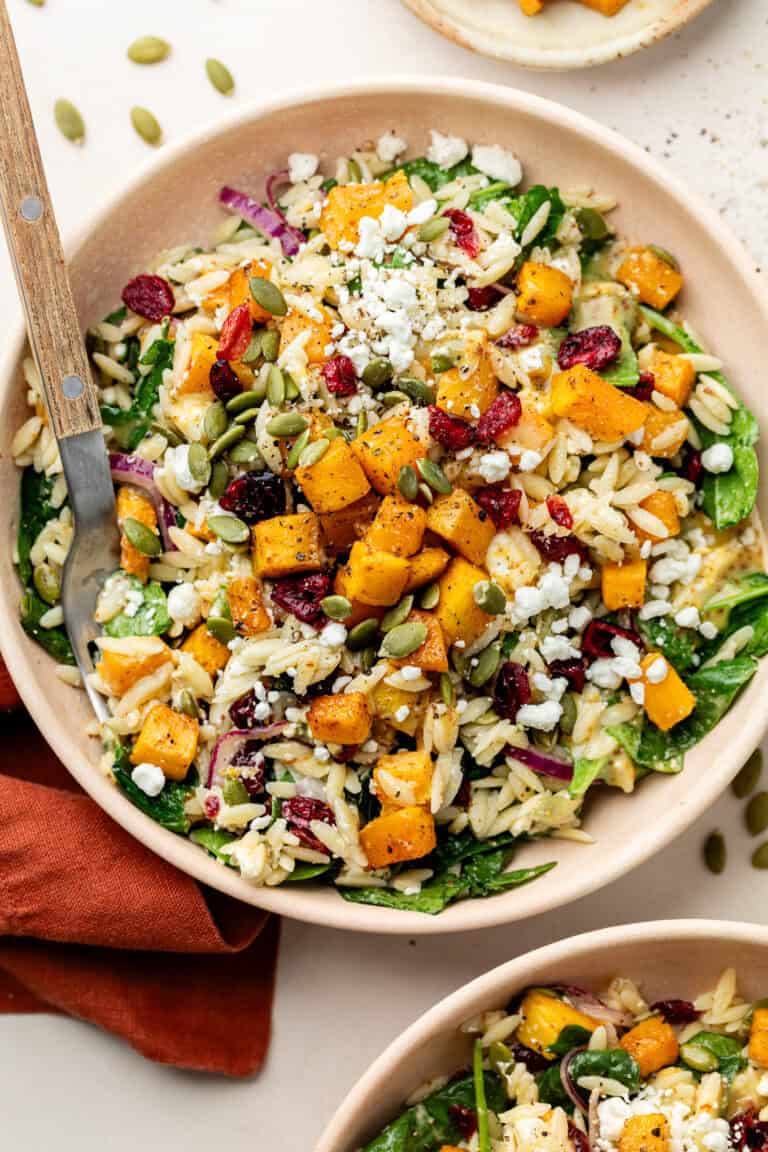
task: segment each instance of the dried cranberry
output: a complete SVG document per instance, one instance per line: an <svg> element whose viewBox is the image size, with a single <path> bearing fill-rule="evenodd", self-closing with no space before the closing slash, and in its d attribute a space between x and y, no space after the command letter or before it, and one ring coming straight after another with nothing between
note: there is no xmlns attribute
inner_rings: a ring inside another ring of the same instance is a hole
<svg viewBox="0 0 768 1152"><path fill-rule="evenodd" d="M255 710L259 702L254 691L251 690L237 699L229 708L229 715L235 728L242 730L256 727L259 722L255 715Z"/></svg>
<svg viewBox="0 0 768 1152"><path fill-rule="evenodd" d="M286 612L292 614L304 623L315 623L322 615L320 602L331 590L331 577L323 573L316 573L312 575L288 577L274 582L271 593L272 601Z"/></svg>
<svg viewBox="0 0 768 1152"><path fill-rule="evenodd" d="M353 362L346 356L341 355L329 360L323 365L322 372L329 393L340 396L348 396L357 392L357 377Z"/></svg>
<svg viewBox="0 0 768 1152"><path fill-rule="evenodd" d="M568 1136L573 1146L575 1152L590 1152L591 1146L588 1136L570 1120L568 1120Z"/></svg>
<svg viewBox="0 0 768 1152"><path fill-rule="evenodd" d="M671 999L655 1002L651 1007L651 1011L660 1013L671 1024L679 1026L691 1023L698 1019L699 1013L691 1001Z"/></svg>
<svg viewBox="0 0 768 1152"><path fill-rule="evenodd" d="M522 496L520 490L504 488L500 485L491 485L475 493L475 499L482 509L486 511L493 521L497 528L502 529L518 521Z"/></svg>
<svg viewBox="0 0 768 1152"><path fill-rule="evenodd" d="M621 390L625 392L633 398L643 402L650 401L655 385L655 376L651 373L640 373L637 384L633 386L627 386Z"/></svg>
<svg viewBox="0 0 768 1152"><path fill-rule="evenodd" d="M553 521L560 526L569 530L573 528L573 517L566 501L561 497L557 495L549 495L546 500L548 511Z"/></svg>
<svg viewBox="0 0 768 1152"><path fill-rule="evenodd" d="M248 524L254 524L262 520L283 514L286 507L285 487L281 478L268 471L258 473L250 472L230 482L219 501L220 506L226 511L234 514Z"/></svg>
<svg viewBox="0 0 768 1152"><path fill-rule="evenodd" d="M205 816L210 820L214 820L220 811L221 803L219 797L214 794L210 794L205 799L203 804Z"/></svg>
<svg viewBox="0 0 768 1152"><path fill-rule="evenodd" d="M483 441L494 441L501 435L519 423L522 413L522 407L519 397L513 392L506 390L499 394L477 423L477 437Z"/></svg>
<svg viewBox="0 0 768 1152"><path fill-rule="evenodd" d="M471 217L465 212L459 209L449 209L443 214L450 220L450 230L457 244L473 260L479 254L481 246L479 237Z"/></svg>
<svg viewBox="0 0 768 1152"><path fill-rule="evenodd" d="M526 347L535 341L539 334L539 330L537 326L532 324L523 324L521 325L516 325L509 329L507 333L496 341L496 345L501 348L509 350L515 350Z"/></svg>
<svg viewBox="0 0 768 1152"><path fill-rule="evenodd" d="M462 782L453 802L457 807L466 808L469 806L471 799L471 782L466 776Z"/></svg>
<svg viewBox="0 0 768 1152"><path fill-rule="evenodd" d="M432 438L449 451L459 451L473 444L475 440L475 431L473 426L455 417L451 416L436 406L432 405L428 407L429 419L429 432Z"/></svg>
<svg viewBox="0 0 768 1152"><path fill-rule="evenodd" d="M171 313L175 305L175 299L172 287L167 281L158 275L142 274L129 281L124 288L122 294L123 303L135 313L151 321L158 322Z"/></svg>
<svg viewBox="0 0 768 1152"><path fill-rule="evenodd" d="M245 353L250 343L252 332L252 323L249 303L243 303L234 309L226 318L222 326L218 350L218 358L226 360L240 360Z"/></svg>
<svg viewBox="0 0 768 1152"><path fill-rule="evenodd" d="M703 468L701 454L701 452L686 445L683 457L683 462L680 471L682 476L695 485L699 482Z"/></svg>
<svg viewBox="0 0 768 1152"><path fill-rule="evenodd" d="M586 546L573 535L569 534L546 533L541 530L533 530L529 535L536 548L545 559L552 562L561 562L570 555L578 555L583 561L589 557Z"/></svg>
<svg viewBox="0 0 768 1152"><path fill-rule="evenodd" d="M545 1070L551 1066L551 1062L545 1057L539 1053L517 1042L513 1042L509 1047L516 1063L523 1063L529 1072L535 1074Z"/></svg>
<svg viewBox="0 0 768 1152"><path fill-rule="evenodd" d="M227 360L219 358L212 365L209 372L209 381L212 389L217 398L225 403L242 392L243 387L241 382Z"/></svg>
<svg viewBox="0 0 768 1152"><path fill-rule="evenodd" d="M264 791L265 779L265 763L264 756L261 750L261 742L255 739L245 741L235 754L230 762L232 767L244 770L240 775L241 781L250 795L258 795Z"/></svg>
<svg viewBox="0 0 768 1152"><path fill-rule="evenodd" d="M448 1111L458 1132L464 1140L470 1140L474 1134L478 1126L476 1110L457 1104L453 1104L448 1106Z"/></svg>
<svg viewBox="0 0 768 1152"><path fill-rule="evenodd" d="M560 345L557 358L559 367L564 370L569 369L581 363L596 372L604 370L616 361L621 353L622 345L620 337L610 326L600 325L567 335Z"/></svg>
<svg viewBox="0 0 768 1152"><path fill-rule="evenodd" d="M282 802L281 814L286 820L290 829L305 846L320 852L327 852L326 848L318 838L312 833L310 825L314 821L319 821L331 825L335 824L335 817L330 806L321 801L307 797L297 796Z"/></svg>
<svg viewBox="0 0 768 1152"><path fill-rule="evenodd" d="M586 678L586 658L570 658L572 659L555 660L548 665L549 675L553 678L563 678L567 680L571 689L577 693L581 693L584 689Z"/></svg>
<svg viewBox="0 0 768 1152"><path fill-rule="evenodd" d="M614 637L621 637L630 641L642 650L643 642L639 634L633 630L620 627L603 620L593 620L588 625L582 637L582 651L590 660L611 658L615 654L612 647L612 641Z"/></svg>
<svg viewBox="0 0 768 1152"><path fill-rule="evenodd" d="M730 1128L731 1146L739 1152L768 1152L768 1123L758 1119L758 1115L755 1109L750 1109L733 1117L730 1121Z"/></svg>
<svg viewBox="0 0 768 1152"><path fill-rule="evenodd" d="M531 692L528 676L524 667L520 664L513 661L507 661L500 669L496 680L494 692L494 701L497 713L504 718L514 721L520 708L530 702Z"/></svg>
<svg viewBox="0 0 768 1152"><path fill-rule="evenodd" d="M474 311L486 311L496 304L503 294L500 290L492 285L482 287L468 288L468 297L466 303L467 309Z"/></svg>

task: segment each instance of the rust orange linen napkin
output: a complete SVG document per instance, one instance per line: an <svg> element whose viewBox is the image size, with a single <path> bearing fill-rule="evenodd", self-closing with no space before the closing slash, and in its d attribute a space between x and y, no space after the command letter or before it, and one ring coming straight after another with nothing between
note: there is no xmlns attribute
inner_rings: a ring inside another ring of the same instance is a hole
<svg viewBox="0 0 768 1152"><path fill-rule="evenodd" d="M123 1038L149 1059L186 1068L240 1076L259 1070L268 1049L279 926L277 919L204 888L144 848L101 811L76 785L23 712L0 715L0 1012L61 1012L96 1024Z"/></svg>

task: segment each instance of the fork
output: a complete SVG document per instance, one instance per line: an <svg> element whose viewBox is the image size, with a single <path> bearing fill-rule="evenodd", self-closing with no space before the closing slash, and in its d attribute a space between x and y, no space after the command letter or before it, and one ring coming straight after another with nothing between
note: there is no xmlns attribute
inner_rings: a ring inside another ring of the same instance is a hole
<svg viewBox="0 0 768 1152"><path fill-rule="evenodd" d="M119 567L118 533L114 493L96 391L80 327L6 5L0 0L0 209L26 321L30 345L42 380L50 427L57 440L74 520L74 535L63 573L61 599L66 629L88 696L100 720L107 716L105 700L91 687L88 677L93 670L89 646L98 633L94 617L97 596L105 578Z"/></svg>

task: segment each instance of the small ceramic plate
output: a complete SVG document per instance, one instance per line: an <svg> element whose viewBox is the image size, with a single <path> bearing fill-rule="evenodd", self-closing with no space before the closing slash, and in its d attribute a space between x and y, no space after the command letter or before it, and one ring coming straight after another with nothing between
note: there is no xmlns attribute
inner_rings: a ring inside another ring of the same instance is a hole
<svg viewBox="0 0 768 1152"><path fill-rule="evenodd" d="M632 0L614 17L605 17L574 0L552 0L538 16L530 17L523 14L516 0L402 0L412 11L435 30L462 46L483 54L507 60L529 68L566 70L591 66L628 55L653 44L681 27L705 9L713 0Z"/></svg>

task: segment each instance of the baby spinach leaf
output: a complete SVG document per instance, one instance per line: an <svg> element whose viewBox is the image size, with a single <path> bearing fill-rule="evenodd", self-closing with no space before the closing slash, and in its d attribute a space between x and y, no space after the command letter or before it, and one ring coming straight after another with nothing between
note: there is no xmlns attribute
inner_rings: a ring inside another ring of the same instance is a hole
<svg viewBox="0 0 768 1152"><path fill-rule="evenodd" d="M695 666L697 651L700 645L700 639L698 633L690 629L683 629L676 625L667 616L648 620L637 620L637 627L643 638L652 649L660 651L678 673L683 674Z"/></svg>
<svg viewBox="0 0 768 1152"><path fill-rule="evenodd" d="M735 632L746 626L752 627L753 635L740 651L740 657L754 657L759 658L768 654L768 600L761 599L740 605L732 610L729 615L727 626L712 643L712 654L717 651L728 638Z"/></svg>
<svg viewBox="0 0 768 1152"><path fill-rule="evenodd" d="M234 866L229 855L220 850L235 839L234 835L224 830L205 827L201 827L193 830L190 834L190 839L195 843L203 847L212 855L228 866Z"/></svg>
<svg viewBox="0 0 768 1152"><path fill-rule="evenodd" d="M532 218L545 202L549 201L551 206L546 224L532 242L537 245L544 245L553 240L565 214L565 206L556 187L548 188L542 185L534 185L524 193L509 200L505 206L516 221L515 235L518 242Z"/></svg>
<svg viewBox="0 0 768 1152"><path fill-rule="evenodd" d="M293 872L288 875L285 882L288 883L295 883L304 882L315 879L327 873L331 870L331 865L327 864L317 864L301 863L296 865Z"/></svg>
<svg viewBox="0 0 768 1152"><path fill-rule="evenodd" d="M721 590L708 600L704 606L704 611L712 611L724 609L731 609L739 605L768 596L768 574L758 571L745 574L736 579L727 583Z"/></svg>
<svg viewBox="0 0 768 1152"><path fill-rule="evenodd" d="M557 1040L554 1044L549 1045L548 1051L554 1055L562 1057L575 1048L588 1044L591 1036L590 1031L577 1025L569 1025L561 1030Z"/></svg>
<svg viewBox="0 0 768 1152"><path fill-rule="evenodd" d="M116 405L101 405L102 420L116 429L116 438L121 448L127 451L134 450L149 430L149 419L153 408L158 401L160 385L163 381L163 373L172 366L174 351L174 342L163 337L153 342L141 358L140 363L150 367L150 371L141 377L130 408L123 409Z"/></svg>
<svg viewBox="0 0 768 1152"><path fill-rule="evenodd" d="M448 169L443 169L437 164L422 157L418 157L400 164L379 178L386 181L395 171L402 170L410 181L411 176L417 176L425 182L432 192L437 192L440 188L461 176L477 174L478 171L467 158Z"/></svg>
<svg viewBox="0 0 768 1152"><path fill-rule="evenodd" d="M49 504L54 481L42 472L38 472L30 465L22 473L20 501L20 515L17 542L19 576L23 584L28 584L32 576L32 566L29 558L32 547L37 537L48 521L57 516L58 512Z"/></svg>
<svg viewBox="0 0 768 1152"><path fill-rule="evenodd" d="M24 591L20 605L20 622L25 632L50 654L56 662L62 664L75 665L76 661L67 635L63 626L52 628L44 628L40 623L42 616L51 609L30 587Z"/></svg>
<svg viewBox="0 0 768 1152"><path fill-rule="evenodd" d="M613 1049L604 1051L585 1051L574 1056L569 1066L570 1075L575 1085L581 1077L596 1076L616 1080L625 1085L632 1092L638 1092L640 1085L640 1071L637 1063L624 1049ZM569 1098L563 1087L559 1062L537 1077L540 1098L551 1105L570 1107Z"/></svg>
<svg viewBox="0 0 768 1152"><path fill-rule="evenodd" d="M600 373L605 380L617 387L634 387L639 381L639 369L637 355L633 347L628 331L624 328L616 328L617 334L621 337L622 347L618 360L607 369Z"/></svg>
<svg viewBox="0 0 768 1152"><path fill-rule="evenodd" d="M159 583L152 581L144 585L136 577L127 577L131 585L131 591L136 597L141 596L141 601L135 609L130 612L125 610L104 624L104 633L111 637L124 637L162 635L172 624L168 613L166 595Z"/></svg>
<svg viewBox="0 0 768 1152"><path fill-rule="evenodd" d="M470 1076L449 1083L406 1111L363 1148L363 1152L437 1152L445 1145L457 1145L462 1139L462 1134L451 1111L456 1108L475 1110L476 1098L474 1078ZM510 1105L500 1076L492 1072L484 1072L483 1077L486 1105L491 1112L499 1113Z"/></svg>
<svg viewBox="0 0 768 1152"><path fill-rule="evenodd" d="M190 822L184 810L185 803L192 791L194 781L179 782L167 779L162 791L157 797L150 797L139 788L131 778L132 767L125 750L122 746L118 746L115 753L115 761L113 765L113 774L117 783L134 805L162 826L178 834L186 834L190 827Z"/></svg>
<svg viewBox="0 0 768 1152"><path fill-rule="evenodd" d="M583 796L589 788L600 776L610 757L605 756L597 759L577 758L574 762L572 779L568 789L569 793L573 796Z"/></svg>
<svg viewBox="0 0 768 1152"><path fill-rule="evenodd" d="M702 1031L690 1038L687 1043L704 1049L716 1057L719 1063L719 1072L727 1081L732 1081L739 1071L746 1067L747 1061L742 1055L742 1042L733 1037L714 1032Z"/></svg>
<svg viewBox="0 0 768 1152"><path fill-rule="evenodd" d="M469 206L477 211L482 211L490 202L497 200L501 200L510 197L514 194L514 189L507 183L500 181L496 181L487 186L472 193L469 198Z"/></svg>

